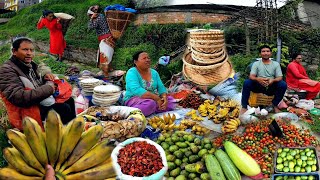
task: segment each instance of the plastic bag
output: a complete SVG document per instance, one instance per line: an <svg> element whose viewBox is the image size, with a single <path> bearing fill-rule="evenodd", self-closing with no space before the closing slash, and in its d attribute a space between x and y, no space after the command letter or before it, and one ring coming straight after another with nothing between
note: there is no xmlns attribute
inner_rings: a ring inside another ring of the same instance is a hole
<svg viewBox="0 0 320 180"><path fill-rule="evenodd" d="M54 83L57 84L57 91L59 92L57 96L55 96L55 101L58 103L63 103L69 99L71 97L72 93L72 86L67 82L63 80L61 80L57 79L59 80L54 80Z"/></svg>
<svg viewBox="0 0 320 180"><path fill-rule="evenodd" d="M88 100L85 99L81 93L76 99L75 102L75 108L76 114L79 114L88 108L89 103Z"/></svg>
<svg viewBox="0 0 320 180"><path fill-rule="evenodd" d="M52 105L55 104L55 97L54 99L53 95L52 95L47 98L41 101L40 104L43 106L47 106L47 107Z"/></svg>
<svg viewBox="0 0 320 180"><path fill-rule="evenodd" d="M118 178L121 180L129 180L127 179L134 180L161 180L164 176L168 169L168 166L165 153L162 147L158 144L148 139L140 138L130 138L123 142L117 145L117 146L112 152L111 156L113 163L114 170L116 171L117 177ZM145 141L150 144L155 146L156 148L159 152L162 159L163 168L158 172L150 176L146 177L136 177L124 174L121 172L121 168L119 164L117 162L119 151L121 149L127 145L137 141Z"/></svg>
<svg viewBox="0 0 320 180"><path fill-rule="evenodd" d="M310 110L314 108L314 101L312 100L301 99L295 106L299 108L305 109L306 110Z"/></svg>

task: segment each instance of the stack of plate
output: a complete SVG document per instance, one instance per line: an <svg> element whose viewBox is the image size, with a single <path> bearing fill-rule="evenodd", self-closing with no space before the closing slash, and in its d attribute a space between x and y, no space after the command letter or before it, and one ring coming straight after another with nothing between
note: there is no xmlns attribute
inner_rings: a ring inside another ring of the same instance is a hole
<svg viewBox="0 0 320 180"><path fill-rule="evenodd" d="M118 100L121 94L121 88L118 86L112 84L109 84L105 85L101 85L97 86L93 89L93 93L92 100L93 104L94 104L98 106L109 106L115 104Z"/></svg>
<svg viewBox="0 0 320 180"><path fill-rule="evenodd" d="M93 78L87 78L89 79L84 79L79 82L81 87L83 91L83 92L88 93L92 93L94 88L102 83L101 82L99 79Z"/></svg>

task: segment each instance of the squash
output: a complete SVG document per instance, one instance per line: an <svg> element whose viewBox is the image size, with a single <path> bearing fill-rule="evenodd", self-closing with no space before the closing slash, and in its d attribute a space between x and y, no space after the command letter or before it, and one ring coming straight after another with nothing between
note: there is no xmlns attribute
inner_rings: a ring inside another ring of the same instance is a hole
<svg viewBox="0 0 320 180"><path fill-rule="evenodd" d="M244 174L247 176L255 176L262 172L261 171L260 167L256 161L248 154L243 150L238 147L237 145L232 142L228 141L225 141L224 143L224 147L228 155L237 168Z"/></svg>
<svg viewBox="0 0 320 180"><path fill-rule="evenodd" d="M205 158L205 161L206 167L208 171L211 178L211 180L226 180L226 179L219 163L216 157L215 156L211 154L207 154Z"/></svg>
<svg viewBox="0 0 320 180"><path fill-rule="evenodd" d="M214 154L218 160L221 166L224 173L224 174L228 180L241 180L241 176L239 171L230 158L227 154L227 153L220 149L217 149Z"/></svg>

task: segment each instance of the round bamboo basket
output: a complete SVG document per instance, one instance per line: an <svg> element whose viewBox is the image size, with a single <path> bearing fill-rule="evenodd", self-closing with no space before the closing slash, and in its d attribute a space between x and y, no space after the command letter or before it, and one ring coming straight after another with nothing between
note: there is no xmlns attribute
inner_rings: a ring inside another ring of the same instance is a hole
<svg viewBox="0 0 320 180"><path fill-rule="evenodd" d="M183 66L183 74L185 78L199 85L207 86L217 84L226 79L230 76L233 71L231 63L228 60L227 63L225 63L221 66L217 68L213 69L215 70L208 74L201 74L196 71L185 64Z"/></svg>
<svg viewBox="0 0 320 180"><path fill-rule="evenodd" d="M213 48L209 47L205 48L201 48L192 46L190 46L192 51L195 51L208 54L212 54L220 52L222 49L221 47L217 48Z"/></svg>
<svg viewBox="0 0 320 180"><path fill-rule="evenodd" d="M199 30L191 31L190 30L190 35L198 36L209 35L223 35L224 33L224 31L217 29L212 29L208 30L204 29L197 29Z"/></svg>
<svg viewBox="0 0 320 180"><path fill-rule="evenodd" d="M190 37L191 39L200 40L219 40L224 39L224 35L223 31L219 30L198 30L196 31L191 31L190 33Z"/></svg>
<svg viewBox="0 0 320 180"><path fill-rule="evenodd" d="M228 57L227 52L226 54L224 50L222 50L222 53L216 56L213 54L204 54L206 53L196 54L193 50L191 56L193 60L197 62L198 64L203 65L212 65L220 62L224 62L224 60L228 59Z"/></svg>
<svg viewBox="0 0 320 180"><path fill-rule="evenodd" d="M206 40L202 39L192 38L190 36L190 42L193 42L195 44L223 44L225 42L224 38L218 39L204 39Z"/></svg>
<svg viewBox="0 0 320 180"><path fill-rule="evenodd" d="M222 61L215 64L210 65L206 65L200 64L193 60L190 51L187 51L183 56L182 61L183 59L184 66L187 66L189 70L190 69L194 69L192 70L200 74L209 74L217 70L215 69L218 68L222 66L226 63L227 63L227 58L226 58Z"/></svg>

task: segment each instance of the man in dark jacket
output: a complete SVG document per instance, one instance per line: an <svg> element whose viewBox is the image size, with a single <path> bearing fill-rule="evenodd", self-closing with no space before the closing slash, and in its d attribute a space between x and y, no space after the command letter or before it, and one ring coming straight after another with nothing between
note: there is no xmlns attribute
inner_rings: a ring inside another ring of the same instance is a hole
<svg viewBox="0 0 320 180"><path fill-rule="evenodd" d="M55 77L53 74L45 74L42 78L37 71L39 67L33 62L34 52L34 48L33 43L30 39L22 37L15 40L12 44L12 57L2 65L0 69L0 90L2 99L5 103L11 125L19 129L22 129L22 119L26 116L34 118L41 125L45 119L49 110L53 109L60 114L63 123L68 122L75 117L75 111L73 98L71 98L64 103L54 103L48 106L41 105L40 102L54 94L56 91L56 87L53 81Z"/></svg>

